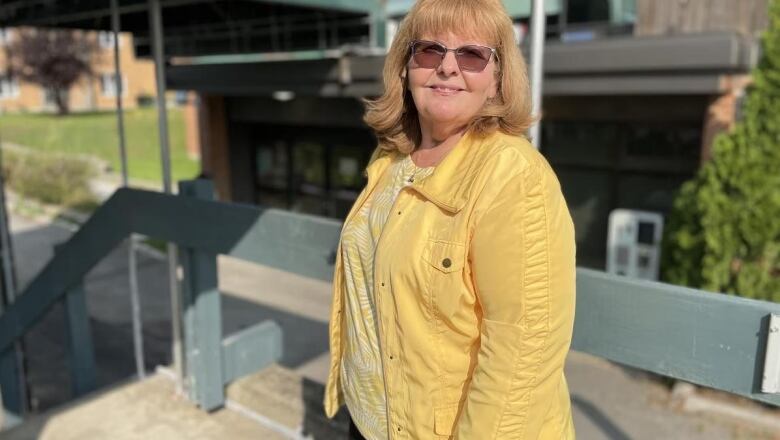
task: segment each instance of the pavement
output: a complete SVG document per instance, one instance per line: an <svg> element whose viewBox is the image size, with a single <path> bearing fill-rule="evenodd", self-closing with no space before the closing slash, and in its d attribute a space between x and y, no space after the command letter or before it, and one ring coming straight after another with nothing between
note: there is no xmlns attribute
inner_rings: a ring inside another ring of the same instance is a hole
<svg viewBox="0 0 780 440"><path fill-rule="evenodd" d="M315 434L324 421L316 412L328 364L327 320L330 301L330 284L225 257L219 257L219 284L222 295L224 335L268 319L274 319L284 331L284 355L279 364L230 385L227 408L207 416L176 396L164 369L156 369L171 363L170 299L167 288L166 261L153 251L141 251L137 257L143 326L145 364L150 377L142 381L135 380L127 267L128 245L118 247L89 273L85 285L97 363L99 392L76 401L71 394L65 347L63 311L60 306L53 307L25 338L28 372L34 416L19 428L0 434L0 439L41 438L45 439L250 438L344 438ZM780 439L780 433L760 429L705 412L689 413L676 410L666 381L583 353L571 352L565 368L571 392L577 438L587 440L616 439ZM74 230L73 226L12 215L10 220L19 286L25 286L52 256L53 246L66 240Z"/></svg>

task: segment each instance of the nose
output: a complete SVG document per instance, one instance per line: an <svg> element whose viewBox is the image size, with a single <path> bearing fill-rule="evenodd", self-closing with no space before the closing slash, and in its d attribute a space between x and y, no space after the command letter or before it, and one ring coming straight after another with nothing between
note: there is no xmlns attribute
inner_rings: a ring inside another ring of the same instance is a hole
<svg viewBox="0 0 780 440"><path fill-rule="evenodd" d="M440 74L447 76L453 76L459 72L459 67L456 60L455 53L451 51L447 51L442 61L437 69Z"/></svg>

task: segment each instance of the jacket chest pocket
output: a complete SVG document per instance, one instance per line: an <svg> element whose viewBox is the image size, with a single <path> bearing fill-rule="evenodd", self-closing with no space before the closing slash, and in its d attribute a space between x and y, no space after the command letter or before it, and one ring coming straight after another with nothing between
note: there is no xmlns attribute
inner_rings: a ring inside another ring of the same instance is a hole
<svg viewBox="0 0 780 440"><path fill-rule="evenodd" d="M427 265L426 271L429 272L429 297L435 313L440 316L450 316L458 311L461 293L463 289L463 280L462 276L465 259L465 244L435 239L430 239L422 256Z"/></svg>

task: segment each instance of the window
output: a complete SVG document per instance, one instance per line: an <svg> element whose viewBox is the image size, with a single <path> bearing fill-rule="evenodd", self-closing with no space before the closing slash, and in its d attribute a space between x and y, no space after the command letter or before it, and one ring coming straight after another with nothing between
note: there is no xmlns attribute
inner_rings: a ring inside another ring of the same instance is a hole
<svg viewBox="0 0 780 440"><path fill-rule="evenodd" d="M363 172L375 142L367 131L352 129L305 127L298 128L270 125L257 126L253 139L257 139L253 149L255 190L254 200L261 205L328 217L344 218L366 182Z"/></svg>
<svg viewBox="0 0 780 440"><path fill-rule="evenodd" d="M104 49L113 49L114 45L114 33L109 31L102 31L98 33L98 42L100 47ZM120 43L121 45L121 38Z"/></svg>
<svg viewBox="0 0 780 440"><path fill-rule="evenodd" d="M290 202L288 183L288 156L287 143L281 139L266 141L256 147L255 152L255 172L256 186L259 190L257 200L259 204L266 206L287 209Z"/></svg>
<svg viewBox="0 0 780 440"><path fill-rule="evenodd" d="M604 0L568 0L568 8L567 21L570 23L608 22L610 18L610 5L608 1Z"/></svg>
<svg viewBox="0 0 780 440"><path fill-rule="evenodd" d="M51 107L51 106L56 106L55 94L56 95L55 91L49 88L45 88L43 91L43 96L44 106ZM60 90L60 96L64 102L69 102L69 94L68 90Z"/></svg>
<svg viewBox="0 0 780 440"><path fill-rule="evenodd" d="M117 86L114 73L104 73L100 75L100 84L101 92L102 96L107 97L115 97L117 90ZM122 74L122 96L126 96L127 92L127 78Z"/></svg>
<svg viewBox="0 0 780 440"><path fill-rule="evenodd" d="M0 76L0 99L15 98L19 96L19 85L17 79L7 74Z"/></svg>

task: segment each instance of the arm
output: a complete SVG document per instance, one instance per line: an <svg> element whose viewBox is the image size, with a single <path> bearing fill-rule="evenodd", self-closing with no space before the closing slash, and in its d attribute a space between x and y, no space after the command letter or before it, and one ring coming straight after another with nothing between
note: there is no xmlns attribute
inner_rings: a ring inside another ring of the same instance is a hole
<svg viewBox="0 0 780 440"><path fill-rule="evenodd" d="M573 226L557 181L549 168L528 165L524 171L511 178L493 197L476 222L470 250L475 287L483 314L480 346L465 405L456 427L455 439L536 439L551 403L560 397L558 388L565 359L571 340L574 315L574 279L575 275Z"/></svg>

